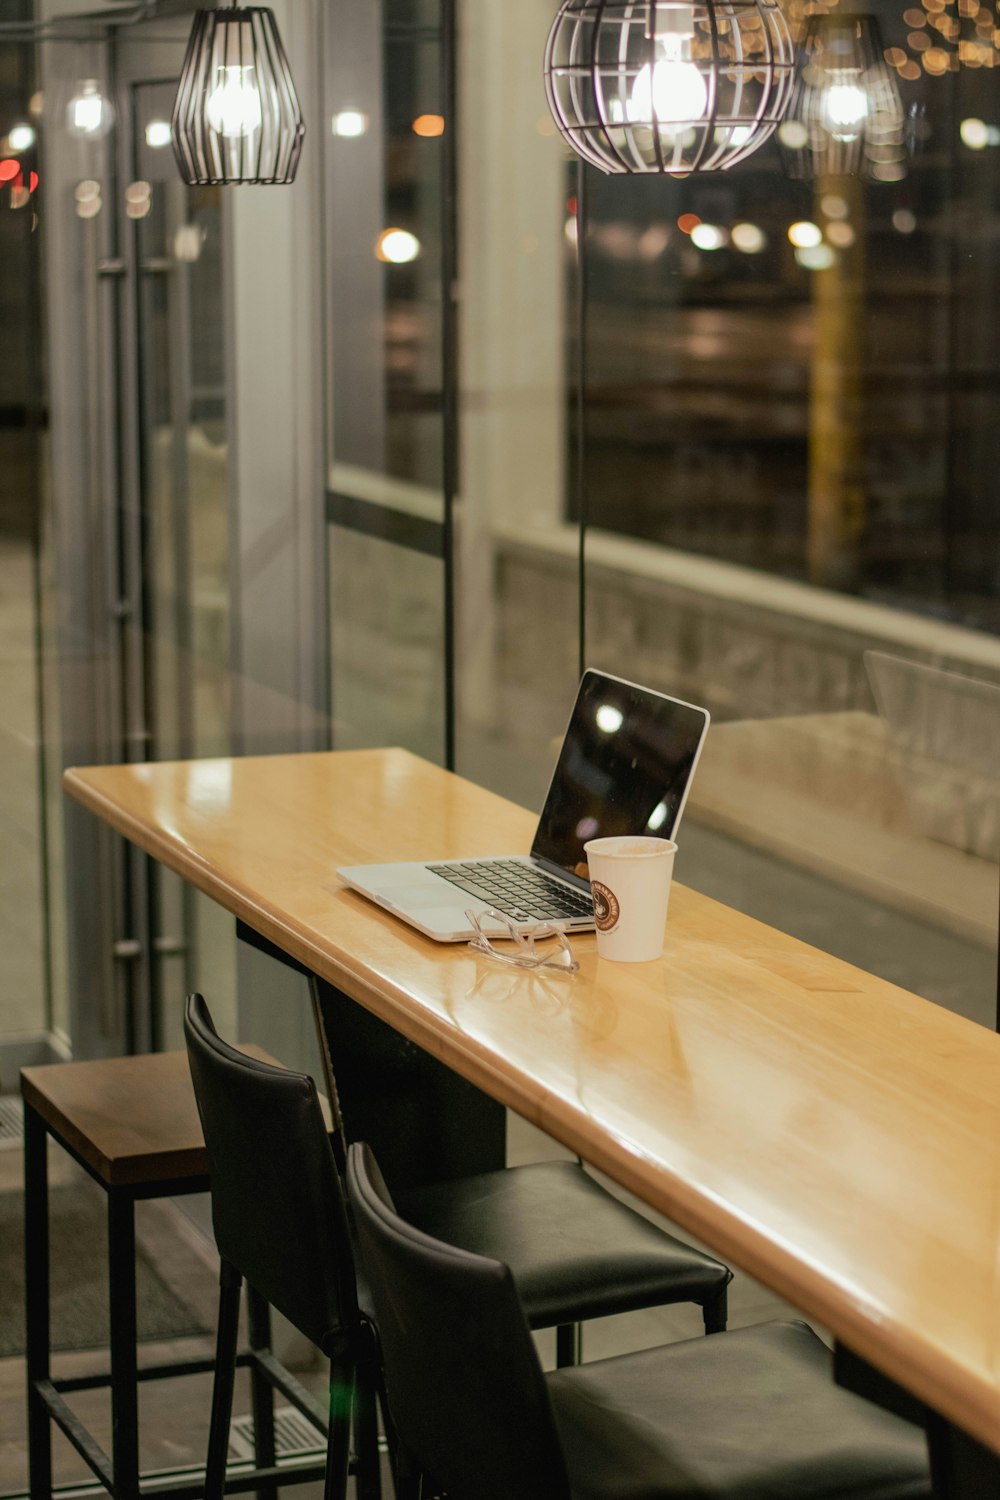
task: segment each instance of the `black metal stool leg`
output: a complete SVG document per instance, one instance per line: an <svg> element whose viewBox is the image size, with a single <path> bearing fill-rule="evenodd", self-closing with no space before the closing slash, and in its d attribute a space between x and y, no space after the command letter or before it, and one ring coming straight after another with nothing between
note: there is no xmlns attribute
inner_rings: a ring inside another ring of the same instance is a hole
<svg viewBox="0 0 1000 1500"><path fill-rule="evenodd" d="M370 1325L365 1322L362 1329L367 1346L359 1355L355 1373L354 1408L354 1429L356 1462L355 1489L357 1500L380 1500L381 1486L378 1434L379 1356L376 1334Z"/></svg>
<svg viewBox="0 0 1000 1500"><path fill-rule="evenodd" d="M422 1476L418 1470L410 1464L406 1456L400 1455L397 1466L395 1480L396 1500L421 1500L423 1485Z"/></svg>
<svg viewBox="0 0 1000 1500"><path fill-rule="evenodd" d="M50 1500L52 1487L51 1428L48 1412L36 1388L36 1381L49 1380L50 1368L49 1245L48 1228L47 1133L44 1122L26 1102L24 1108L24 1175L25 1209L24 1251L25 1261L27 1399L29 1476L31 1500Z"/></svg>
<svg viewBox="0 0 1000 1500"><path fill-rule="evenodd" d="M577 1324L558 1325L556 1332L556 1363L558 1368L564 1368L576 1365L580 1362L582 1351L582 1334L581 1325Z"/></svg>
<svg viewBox="0 0 1000 1500"><path fill-rule="evenodd" d="M112 1412L113 1430L112 1453L116 1500L138 1500L139 1486L137 1347L135 1271L134 1198L126 1188L108 1188L108 1242Z"/></svg>
<svg viewBox="0 0 1000 1500"><path fill-rule="evenodd" d="M225 1482L238 1340L238 1323L242 1277L224 1260L220 1267L220 1288L215 1368L204 1492L205 1500L222 1500Z"/></svg>
<svg viewBox="0 0 1000 1500"><path fill-rule="evenodd" d="M271 1467L276 1461L274 1422L274 1392L271 1384L258 1366L251 1364L251 1385L255 1462L258 1467ZM248 1282L246 1287L249 1340L250 1349L254 1352L269 1352L271 1348L271 1320L269 1303ZM263 1484L255 1491L259 1500L275 1500L277 1489L273 1484Z"/></svg>
<svg viewBox="0 0 1000 1500"><path fill-rule="evenodd" d="M349 1467L354 1373L353 1365L333 1358L330 1364L329 1420L324 1500L345 1500Z"/></svg>

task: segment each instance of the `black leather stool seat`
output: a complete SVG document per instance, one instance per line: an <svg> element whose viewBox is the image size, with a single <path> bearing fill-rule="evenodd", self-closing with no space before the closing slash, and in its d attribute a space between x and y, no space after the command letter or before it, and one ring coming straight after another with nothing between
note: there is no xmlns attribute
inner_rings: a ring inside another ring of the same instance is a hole
<svg viewBox="0 0 1000 1500"><path fill-rule="evenodd" d="M849 1500L930 1500L932 1491L924 1430L834 1384L831 1354L805 1324L770 1323L544 1374L509 1266L439 1240L399 1216L369 1147L355 1143L348 1152L347 1181L358 1237L373 1289L396 1452L397 1500L411 1500L442 1490L455 1500Z"/></svg>
<svg viewBox="0 0 1000 1500"><path fill-rule="evenodd" d="M397 1194L398 1208L404 1219L434 1237L465 1250L499 1259L511 1268L530 1327L546 1327L669 1303L709 1301L725 1288L732 1275L725 1265L665 1233L605 1190L575 1162L547 1162L493 1172Z"/></svg>
<svg viewBox="0 0 1000 1500"><path fill-rule="evenodd" d="M555 1372L545 1377L569 1476L572 1500L683 1500L710 1495L713 1500L831 1500L863 1495L868 1500L913 1500L931 1495L924 1431L833 1385L831 1354L805 1323L773 1322L707 1339L697 1339Z"/></svg>

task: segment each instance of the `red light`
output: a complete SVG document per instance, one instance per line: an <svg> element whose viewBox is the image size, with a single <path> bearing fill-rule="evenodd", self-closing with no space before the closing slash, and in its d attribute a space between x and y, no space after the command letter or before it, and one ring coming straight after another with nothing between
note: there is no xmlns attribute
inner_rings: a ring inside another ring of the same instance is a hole
<svg viewBox="0 0 1000 1500"><path fill-rule="evenodd" d="M686 234L690 234L692 230L700 225L701 222L700 217L693 213L684 213L678 217L677 224L680 230Z"/></svg>
<svg viewBox="0 0 1000 1500"><path fill-rule="evenodd" d="M566 202L566 209L568 214L575 217L578 210L578 202L576 197L571 195Z"/></svg>
<svg viewBox="0 0 1000 1500"><path fill-rule="evenodd" d="M0 160L0 183L10 182L20 174L21 169L20 162L15 159L7 158Z"/></svg>
<svg viewBox="0 0 1000 1500"><path fill-rule="evenodd" d="M37 173L31 170L29 177L29 192L33 192L37 188L39 179Z"/></svg>

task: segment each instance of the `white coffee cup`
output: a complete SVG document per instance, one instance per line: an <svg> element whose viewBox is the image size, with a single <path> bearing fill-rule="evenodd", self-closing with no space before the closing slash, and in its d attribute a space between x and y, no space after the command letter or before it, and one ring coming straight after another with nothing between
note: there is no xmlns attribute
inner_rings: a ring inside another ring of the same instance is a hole
<svg viewBox="0 0 1000 1500"><path fill-rule="evenodd" d="M646 962L660 957L663 951L664 935L676 846L673 841L645 835L621 835L594 839L585 844L594 903L597 946L599 957L622 962Z"/></svg>

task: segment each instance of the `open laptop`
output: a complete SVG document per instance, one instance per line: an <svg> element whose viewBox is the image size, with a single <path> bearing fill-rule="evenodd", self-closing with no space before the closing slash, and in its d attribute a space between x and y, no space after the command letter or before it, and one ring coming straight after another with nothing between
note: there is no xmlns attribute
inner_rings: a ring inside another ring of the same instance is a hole
<svg viewBox="0 0 1000 1500"><path fill-rule="evenodd" d="M560 920L569 931L593 928L593 910L584 844L593 837L626 834L648 834L674 838L710 720L707 710L592 669L583 676L529 855L355 866L336 872L352 887L437 941L462 941L475 935L465 914L469 908L479 914L491 907L502 910L519 930L547 921ZM504 935L499 925L484 923L484 930Z"/></svg>

